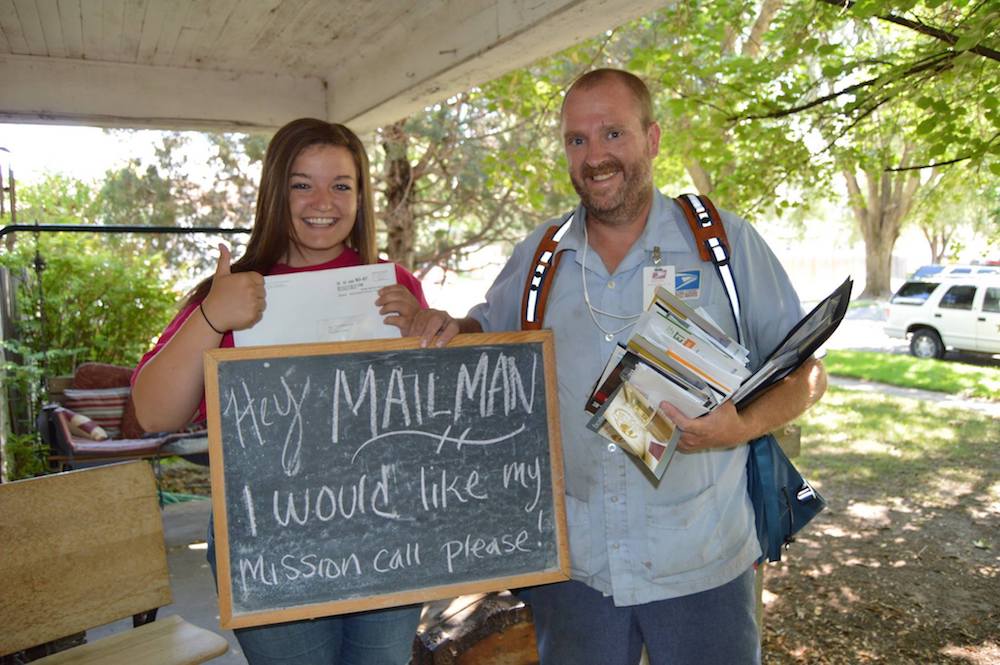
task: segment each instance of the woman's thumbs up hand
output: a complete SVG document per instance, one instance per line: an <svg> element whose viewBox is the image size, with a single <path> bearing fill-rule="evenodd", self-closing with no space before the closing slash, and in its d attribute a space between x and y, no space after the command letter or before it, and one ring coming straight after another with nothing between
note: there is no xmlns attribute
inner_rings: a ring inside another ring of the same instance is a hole
<svg viewBox="0 0 1000 665"><path fill-rule="evenodd" d="M206 318L217 331L239 330L251 327L260 319L266 306L264 280L261 274L252 271L231 273L231 252L227 246L220 243L218 261L211 288L202 305Z"/></svg>

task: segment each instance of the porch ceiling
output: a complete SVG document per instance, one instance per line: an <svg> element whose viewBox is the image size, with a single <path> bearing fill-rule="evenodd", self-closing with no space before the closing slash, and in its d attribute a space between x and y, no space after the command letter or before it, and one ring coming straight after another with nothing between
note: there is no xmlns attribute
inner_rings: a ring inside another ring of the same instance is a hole
<svg viewBox="0 0 1000 665"><path fill-rule="evenodd" d="M185 129L272 130L295 117L312 116L343 122L362 132L389 123L440 99L496 77L661 6L662 0L0 0L0 121Z"/></svg>

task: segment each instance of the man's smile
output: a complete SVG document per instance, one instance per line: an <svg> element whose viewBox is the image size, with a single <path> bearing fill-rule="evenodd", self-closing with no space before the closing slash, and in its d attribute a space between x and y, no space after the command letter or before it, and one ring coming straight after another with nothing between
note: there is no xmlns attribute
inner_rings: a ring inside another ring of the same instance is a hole
<svg viewBox="0 0 1000 665"><path fill-rule="evenodd" d="M624 175L623 165L617 160L611 159L603 162L595 166L584 165L582 172L584 179L595 185L609 181L617 175Z"/></svg>

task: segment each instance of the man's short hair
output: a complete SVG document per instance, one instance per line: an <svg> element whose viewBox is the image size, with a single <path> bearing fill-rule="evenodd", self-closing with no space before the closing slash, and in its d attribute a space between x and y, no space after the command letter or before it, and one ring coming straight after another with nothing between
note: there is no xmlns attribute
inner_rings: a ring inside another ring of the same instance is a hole
<svg viewBox="0 0 1000 665"><path fill-rule="evenodd" d="M585 90L592 88L609 79L616 79L628 88L637 104L643 129L648 128L654 121L651 95L647 86L640 78L629 72L623 70L608 68L601 68L587 72L576 79L570 86L563 99L560 115L561 118L566 102L572 92L578 89Z"/></svg>

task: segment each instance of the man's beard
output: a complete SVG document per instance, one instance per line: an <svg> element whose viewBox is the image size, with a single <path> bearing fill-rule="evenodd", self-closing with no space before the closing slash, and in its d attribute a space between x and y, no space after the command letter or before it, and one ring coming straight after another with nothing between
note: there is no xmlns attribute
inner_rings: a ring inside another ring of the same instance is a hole
<svg viewBox="0 0 1000 665"><path fill-rule="evenodd" d="M594 167L584 164L581 173L582 181L571 175L571 181L588 214L588 218L614 226L624 225L633 221L648 203L652 194L651 162L643 159L637 160L627 170L619 160L612 158ZM591 197L584 184L588 178L617 170L623 175L623 186L602 201L598 201Z"/></svg>

